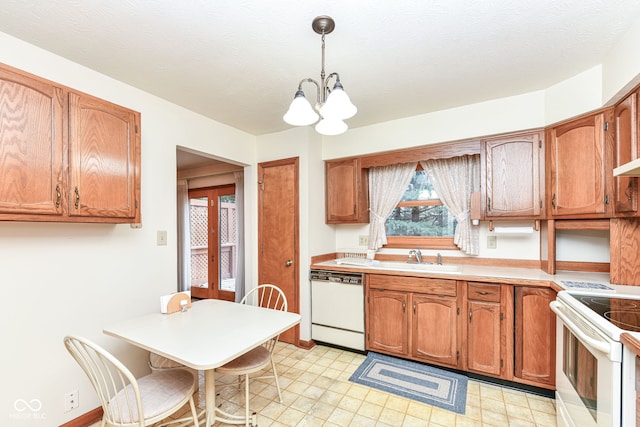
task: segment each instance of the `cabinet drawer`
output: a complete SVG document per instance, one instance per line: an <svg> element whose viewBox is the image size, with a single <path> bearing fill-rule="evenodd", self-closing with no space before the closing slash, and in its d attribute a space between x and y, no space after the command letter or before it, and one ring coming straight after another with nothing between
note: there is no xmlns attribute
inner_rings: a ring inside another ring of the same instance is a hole
<svg viewBox="0 0 640 427"><path fill-rule="evenodd" d="M500 302L500 284L494 284L474 282L468 282L468 300L484 301L495 302Z"/></svg>
<svg viewBox="0 0 640 427"><path fill-rule="evenodd" d="M415 292L425 294L447 296L457 296L456 281L448 279L438 279L383 275L369 274L367 277L367 283L369 288L410 292Z"/></svg>

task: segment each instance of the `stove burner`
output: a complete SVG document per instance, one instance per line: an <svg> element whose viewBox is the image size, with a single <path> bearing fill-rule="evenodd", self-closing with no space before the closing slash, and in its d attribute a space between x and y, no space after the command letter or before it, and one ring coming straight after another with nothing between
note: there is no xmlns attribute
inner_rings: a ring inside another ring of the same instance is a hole
<svg viewBox="0 0 640 427"><path fill-rule="evenodd" d="M587 306L595 310L594 306L610 307L614 305L617 309L632 310L640 310L640 301L632 299L616 298L593 296L575 296L578 300Z"/></svg>
<svg viewBox="0 0 640 427"><path fill-rule="evenodd" d="M640 300L629 298L619 298L607 296L583 295L572 294L576 299L594 312L599 316L605 319L619 329L634 332L640 332Z"/></svg>
<svg viewBox="0 0 640 427"><path fill-rule="evenodd" d="M618 310L613 310L604 312L603 317L608 320L613 324L621 329L634 332L640 332L640 312L636 311Z"/></svg>

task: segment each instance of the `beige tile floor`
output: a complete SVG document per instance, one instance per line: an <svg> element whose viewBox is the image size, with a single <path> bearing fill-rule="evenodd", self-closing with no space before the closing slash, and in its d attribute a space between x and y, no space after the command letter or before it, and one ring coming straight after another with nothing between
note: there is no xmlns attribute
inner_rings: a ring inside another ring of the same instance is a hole
<svg viewBox="0 0 640 427"><path fill-rule="evenodd" d="M310 350L303 350L291 345L279 343L275 355L284 404L277 402L277 392L272 379L258 379L251 382L251 410L258 412L258 427L303 427L307 426L330 427L359 426L375 427L420 426L492 426L501 427L556 426L555 403L553 399L469 379L465 416L432 406L349 382L349 378L364 359L365 355L323 346L317 346ZM222 387L236 378L217 376L216 380L222 409L228 412L241 414L243 410L243 393L234 386ZM204 387L201 374L201 384L198 396L198 405L202 402ZM228 425L216 422L216 427Z"/></svg>

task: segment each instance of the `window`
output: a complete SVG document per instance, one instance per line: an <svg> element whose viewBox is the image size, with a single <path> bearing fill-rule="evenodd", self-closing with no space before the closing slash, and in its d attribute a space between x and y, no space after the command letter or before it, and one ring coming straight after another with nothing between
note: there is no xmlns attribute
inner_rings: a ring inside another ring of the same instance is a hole
<svg viewBox="0 0 640 427"><path fill-rule="evenodd" d="M435 191L427 173L419 166L400 202L386 221L386 233L388 242L386 247L419 247L423 248L456 249L453 238L457 222L442 203Z"/></svg>

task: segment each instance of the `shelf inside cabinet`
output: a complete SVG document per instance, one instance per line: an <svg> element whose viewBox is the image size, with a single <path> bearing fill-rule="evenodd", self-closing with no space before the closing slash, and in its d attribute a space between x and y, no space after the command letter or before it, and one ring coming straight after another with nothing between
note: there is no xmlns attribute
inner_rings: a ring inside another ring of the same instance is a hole
<svg viewBox="0 0 640 427"><path fill-rule="evenodd" d="M615 168L614 167L613 174L615 176L640 176L640 158L639 158Z"/></svg>

